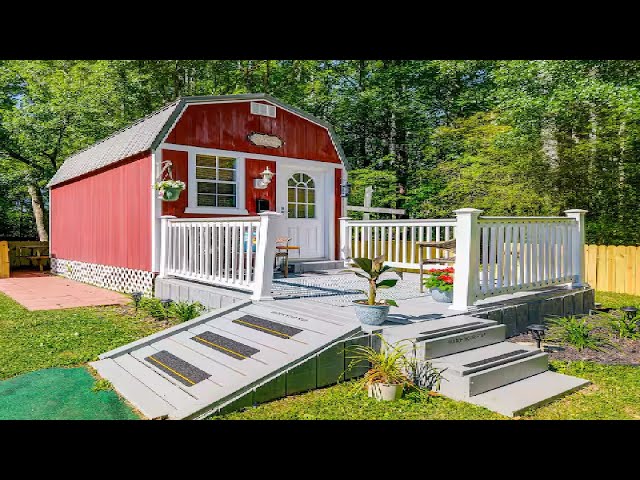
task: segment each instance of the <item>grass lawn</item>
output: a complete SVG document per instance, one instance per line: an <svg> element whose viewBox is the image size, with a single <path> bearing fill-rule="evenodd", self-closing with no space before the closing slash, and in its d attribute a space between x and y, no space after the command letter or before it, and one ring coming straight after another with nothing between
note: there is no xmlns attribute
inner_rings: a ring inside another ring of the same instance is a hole
<svg viewBox="0 0 640 480"><path fill-rule="evenodd" d="M77 366L96 359L99 354L168 327L168 323L154 320L141 312L137 313L129 306L112 306L68 309L31 312L0 292L0 380L43 368Z"/></svg>

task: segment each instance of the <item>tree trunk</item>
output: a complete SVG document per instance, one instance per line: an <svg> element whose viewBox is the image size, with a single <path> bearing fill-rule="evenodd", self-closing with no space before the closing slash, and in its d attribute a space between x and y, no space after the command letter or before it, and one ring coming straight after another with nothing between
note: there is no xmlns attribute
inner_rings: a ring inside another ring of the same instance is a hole
<svg viewBox="0 0 640 480"><path fill-rule="evenodd" d="M41 191L37 185L33 184L28 184L27 186L29 194L31 198L33 213L40 241L48 241L49 239L47 229L45 222L45 213L43 203L43 199Z"/></svg>

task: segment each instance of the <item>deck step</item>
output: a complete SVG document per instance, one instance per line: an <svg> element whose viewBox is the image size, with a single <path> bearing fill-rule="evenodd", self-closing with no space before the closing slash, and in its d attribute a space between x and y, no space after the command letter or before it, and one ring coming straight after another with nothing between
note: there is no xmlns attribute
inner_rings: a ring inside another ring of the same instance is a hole
<svg viewBox="0 0 640 480"><path fill-rule="evenodd" d="M124 397L137 409L146 417L150 419L163 418L176 408L160 397L152 390L120 366L113 359L105 359L89 363L104 378L108 378L118 393Z"/></svg>
<svg viewBox="0 0 640 480"><path fill-rule="evenodd" d="M384 339L391 343L406 340L415 342L416 348L416 353L420 359L430 359L444 356L501 342L505 340L505 326L493 321L464 315L421 322L387 329L383 331Z"/></svg>
<svg viewBox="0 0 640 480"><path fill-rule="evenodd" d="M432 361L434 367L442 369L443 380L441 384L441 393L454 399L467 401L474 396L546 371L548 367L548 355L533 347L517 345L509 342L501 342L437 358Z"/></svg>
<svg viewBox="0 0 640 480"><path fill-rule="evenodd" d="M543 405L590 384L589 380L547 371L472 397L468 401L476 405L482 406L506 416L513 417L530 408Z"/></svg>

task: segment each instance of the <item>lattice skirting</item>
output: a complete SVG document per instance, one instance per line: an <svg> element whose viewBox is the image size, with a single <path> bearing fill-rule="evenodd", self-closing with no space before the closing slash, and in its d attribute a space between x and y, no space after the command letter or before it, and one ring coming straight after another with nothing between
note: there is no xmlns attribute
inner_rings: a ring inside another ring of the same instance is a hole
<svg viewBox="0 0 640 480"><path fill-rule="evenodd" d="M95 285L100 287L122 292L129 293L136 291L141 291L147 296L152 296L154 274L151 272L120 267L75 261L56 258L51 258L51 272L64 277L74 280Z"/></svg>

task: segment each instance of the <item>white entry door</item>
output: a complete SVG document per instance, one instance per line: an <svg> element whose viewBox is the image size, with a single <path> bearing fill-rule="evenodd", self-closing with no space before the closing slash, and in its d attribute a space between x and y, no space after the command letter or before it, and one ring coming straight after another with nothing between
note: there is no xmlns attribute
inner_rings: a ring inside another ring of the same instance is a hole
<svg viewBox="0 0 640 480"><path fill-rule="evenodd" d="M300 258L305 259L326 258L325 238L326 234L325 223L327 195L325 191L325 172L286 165L279 164L277 168L277 197L278 211L287 217L287 236L291 238L290 245L300 246ZM290 259L296 260L298 255L294 252L290 252Z"/></svg>

